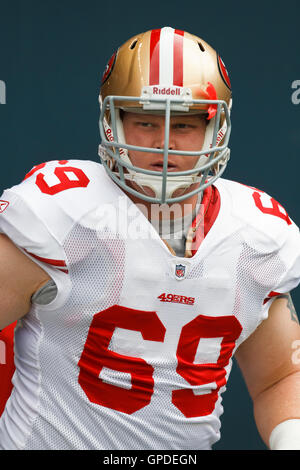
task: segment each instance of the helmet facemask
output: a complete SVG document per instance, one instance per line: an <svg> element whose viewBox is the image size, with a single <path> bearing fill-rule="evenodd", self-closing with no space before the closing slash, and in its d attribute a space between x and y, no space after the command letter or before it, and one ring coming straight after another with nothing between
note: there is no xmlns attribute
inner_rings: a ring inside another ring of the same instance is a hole
<svg viewBox="0 0 300 470"><path fill-rule="evenodd" d="M225 170L229 157L230 152L227 146L229 139L231 127L230 118L230 110L225 101L219 100L198 100L179 97L152 97L143 95L142 97L106 96L101 106L99 125L102 142L99 148L99 155L106 170L112 179L126 191L144 200L152 203L167 204L179 202L201 192L215 181ZM165 128L164 148L160 149L126 144L120 109L148 114L164 114ZM207 124L203 146L199 151L169 150L170 120L172 114L200 114L199 107L209 108L211 112L204 111L209 117ZM130 150L148 153L163 154L163 166L162 171L147 170L133 165L130 159ZM178 172L168 171L168 155L199 156L197 163L192 169ZM155 193L154 197L145 194L144 187L149 187ZM171 196L180 188L186 192L176 197ZM133 180L140 188L139 192L129 184ZM197 182L197 188L187 193L186 191L189 187ZM122 100L122 108L118 105ZM143 107L134 106L135 103ZM198 108L193 111L193 106ZM126 106L127 101L130 106Z"/></svg>

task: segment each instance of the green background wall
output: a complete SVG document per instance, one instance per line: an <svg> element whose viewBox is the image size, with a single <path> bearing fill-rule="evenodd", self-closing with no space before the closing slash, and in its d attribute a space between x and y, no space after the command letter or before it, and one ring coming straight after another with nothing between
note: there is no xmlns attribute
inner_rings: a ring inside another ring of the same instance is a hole
<svg viewBox="0 0 300 470"><path fill-rule="evenodd" d="M299 26L300 5L298 1L273 2L269 1L240 2L236 1L159 1L143 2L139 0L123 1L33 0L0 1L0 79L6 83L6 104L0 105L0 152L1 158L0 191L19 182L34 164L53 159L81 158L97 161L98 131L98 89L103 70L113 51L128 38L139 32L164 26L170 26L189 31L203 38L220 53L229 71L233 90L233 128L231 140L231 160L224 176L263 189L283 204L291 217L300 225L299 196L300 144L300 96L291 84L300 79ZM225 412L222 419L222 437L215 449L265 449L255 427L250 399L235 363L224 399ZM300 288L293 296L295 305L300 312Z"/></svg>

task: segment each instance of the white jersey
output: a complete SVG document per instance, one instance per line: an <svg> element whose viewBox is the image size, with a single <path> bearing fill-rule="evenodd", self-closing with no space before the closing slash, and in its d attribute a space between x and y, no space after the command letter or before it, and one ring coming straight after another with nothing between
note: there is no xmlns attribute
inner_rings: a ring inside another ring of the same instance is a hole
<svg viewBox="0 0 300 470"><path fill-rule="evenodd" d="M208 449L220 438L220 416L223 412L221 394L225 390L235 350L267 316L273 294L291 291L300 281L300 243L299 230L279 204L263 192L220 178L215 184L220 195L220 208L216 219L194 256L186 258L173 255L150 223L118 186L112 182L101 165L90 161L71 160L47 162L34 168L22 183L5 191L1 197L0 230L5 233L30 257L48 272L57 285L57 296L47 305L32 304L31 310L17 325L15 335L15 359L16 371L13 378L13 390L0 421L0 449L180 449L185 450Z"/></svg>

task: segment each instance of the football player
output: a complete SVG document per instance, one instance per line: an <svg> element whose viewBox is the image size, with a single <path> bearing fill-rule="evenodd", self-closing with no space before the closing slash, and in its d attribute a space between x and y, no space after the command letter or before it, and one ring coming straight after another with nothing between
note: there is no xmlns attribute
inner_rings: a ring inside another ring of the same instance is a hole
<svg viewBox="0 0 300 470"><path fill-rule="evenodd" d="M261 190L221 178L229 158L231 87L227 70L220 56L202 39L181 30L165 27L134 36L113 54L102 77L100 100L101 163L81 160L58 160L35 165L20 184L4 191L1 198L0 230L1 278L0 329L16 321L13 388L0 420L0 448L5 449L208 449L220 438L220 416L223 412L222 399L235 354L253 401L256 423L263 440L270 449L300 449L300 365L292 354L300 336L299 324L289 292L298 285L300 277L300 240L298 228L280 204Z"/></svg>

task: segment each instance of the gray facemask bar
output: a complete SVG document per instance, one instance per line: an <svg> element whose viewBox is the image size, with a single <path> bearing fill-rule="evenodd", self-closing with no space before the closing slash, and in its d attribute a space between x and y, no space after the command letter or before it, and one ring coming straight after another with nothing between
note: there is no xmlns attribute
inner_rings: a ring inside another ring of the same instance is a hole
<svg viewBox="0 0 300 470"><path fill-rule="evenodd" d="M102 143L110 157L114 159L119 171L119 177L108 165L106 161L102 160L106 170L115 183L122 187L124 190L146 201L156 203L172 203L179 202L202 191L212 184L218 178L222 175L228 163L224 163L218 172L213 176L209 177L209 181L205 182L209 173L212 169L226 154L229 150L228 145L231 129L231 124L229 110L226 102L222 100L189 100L189 106L201 104L199 105L217 105L217 112L215 117L215 121L211 148L198 151L183 151L169 150L169 137L170 117L172 109L172 102L176 104L180 103L179 99L174 100L170 97L165 97L165 137L164 148L160 149L136 146L118 142L118 136L116 124L115 101L132 102L136 102L141 103L141 97L113 96L108 96L104 99L101 109L99 121L99 126ZM123 170L124 167L130 170L147 175L152 175L161 177L162 183L162 198L156 198L148 196L130 187L126 182L127 177ZM163 166L162 172L143 169L132 165L121 158L119 149L134 150L147 153L156 153L164 155ZM180 176L198 175L201 170L201 180L198 188L181 196L169 198L166 198L166 193L167 179ZM206 165L196 168L179 172L167 172L168 160L168 155L177 155L196 156L209 155ZM222 146L216 146L220 120L221 110L224 110L227 129ZM111 124L114 140L108 141L103 122L105 118L105 110L109 110L111 114ZM151 102L157 102L161 104L161 98L151 98ZM214 156L217 151L218 155Z"/></svg>

